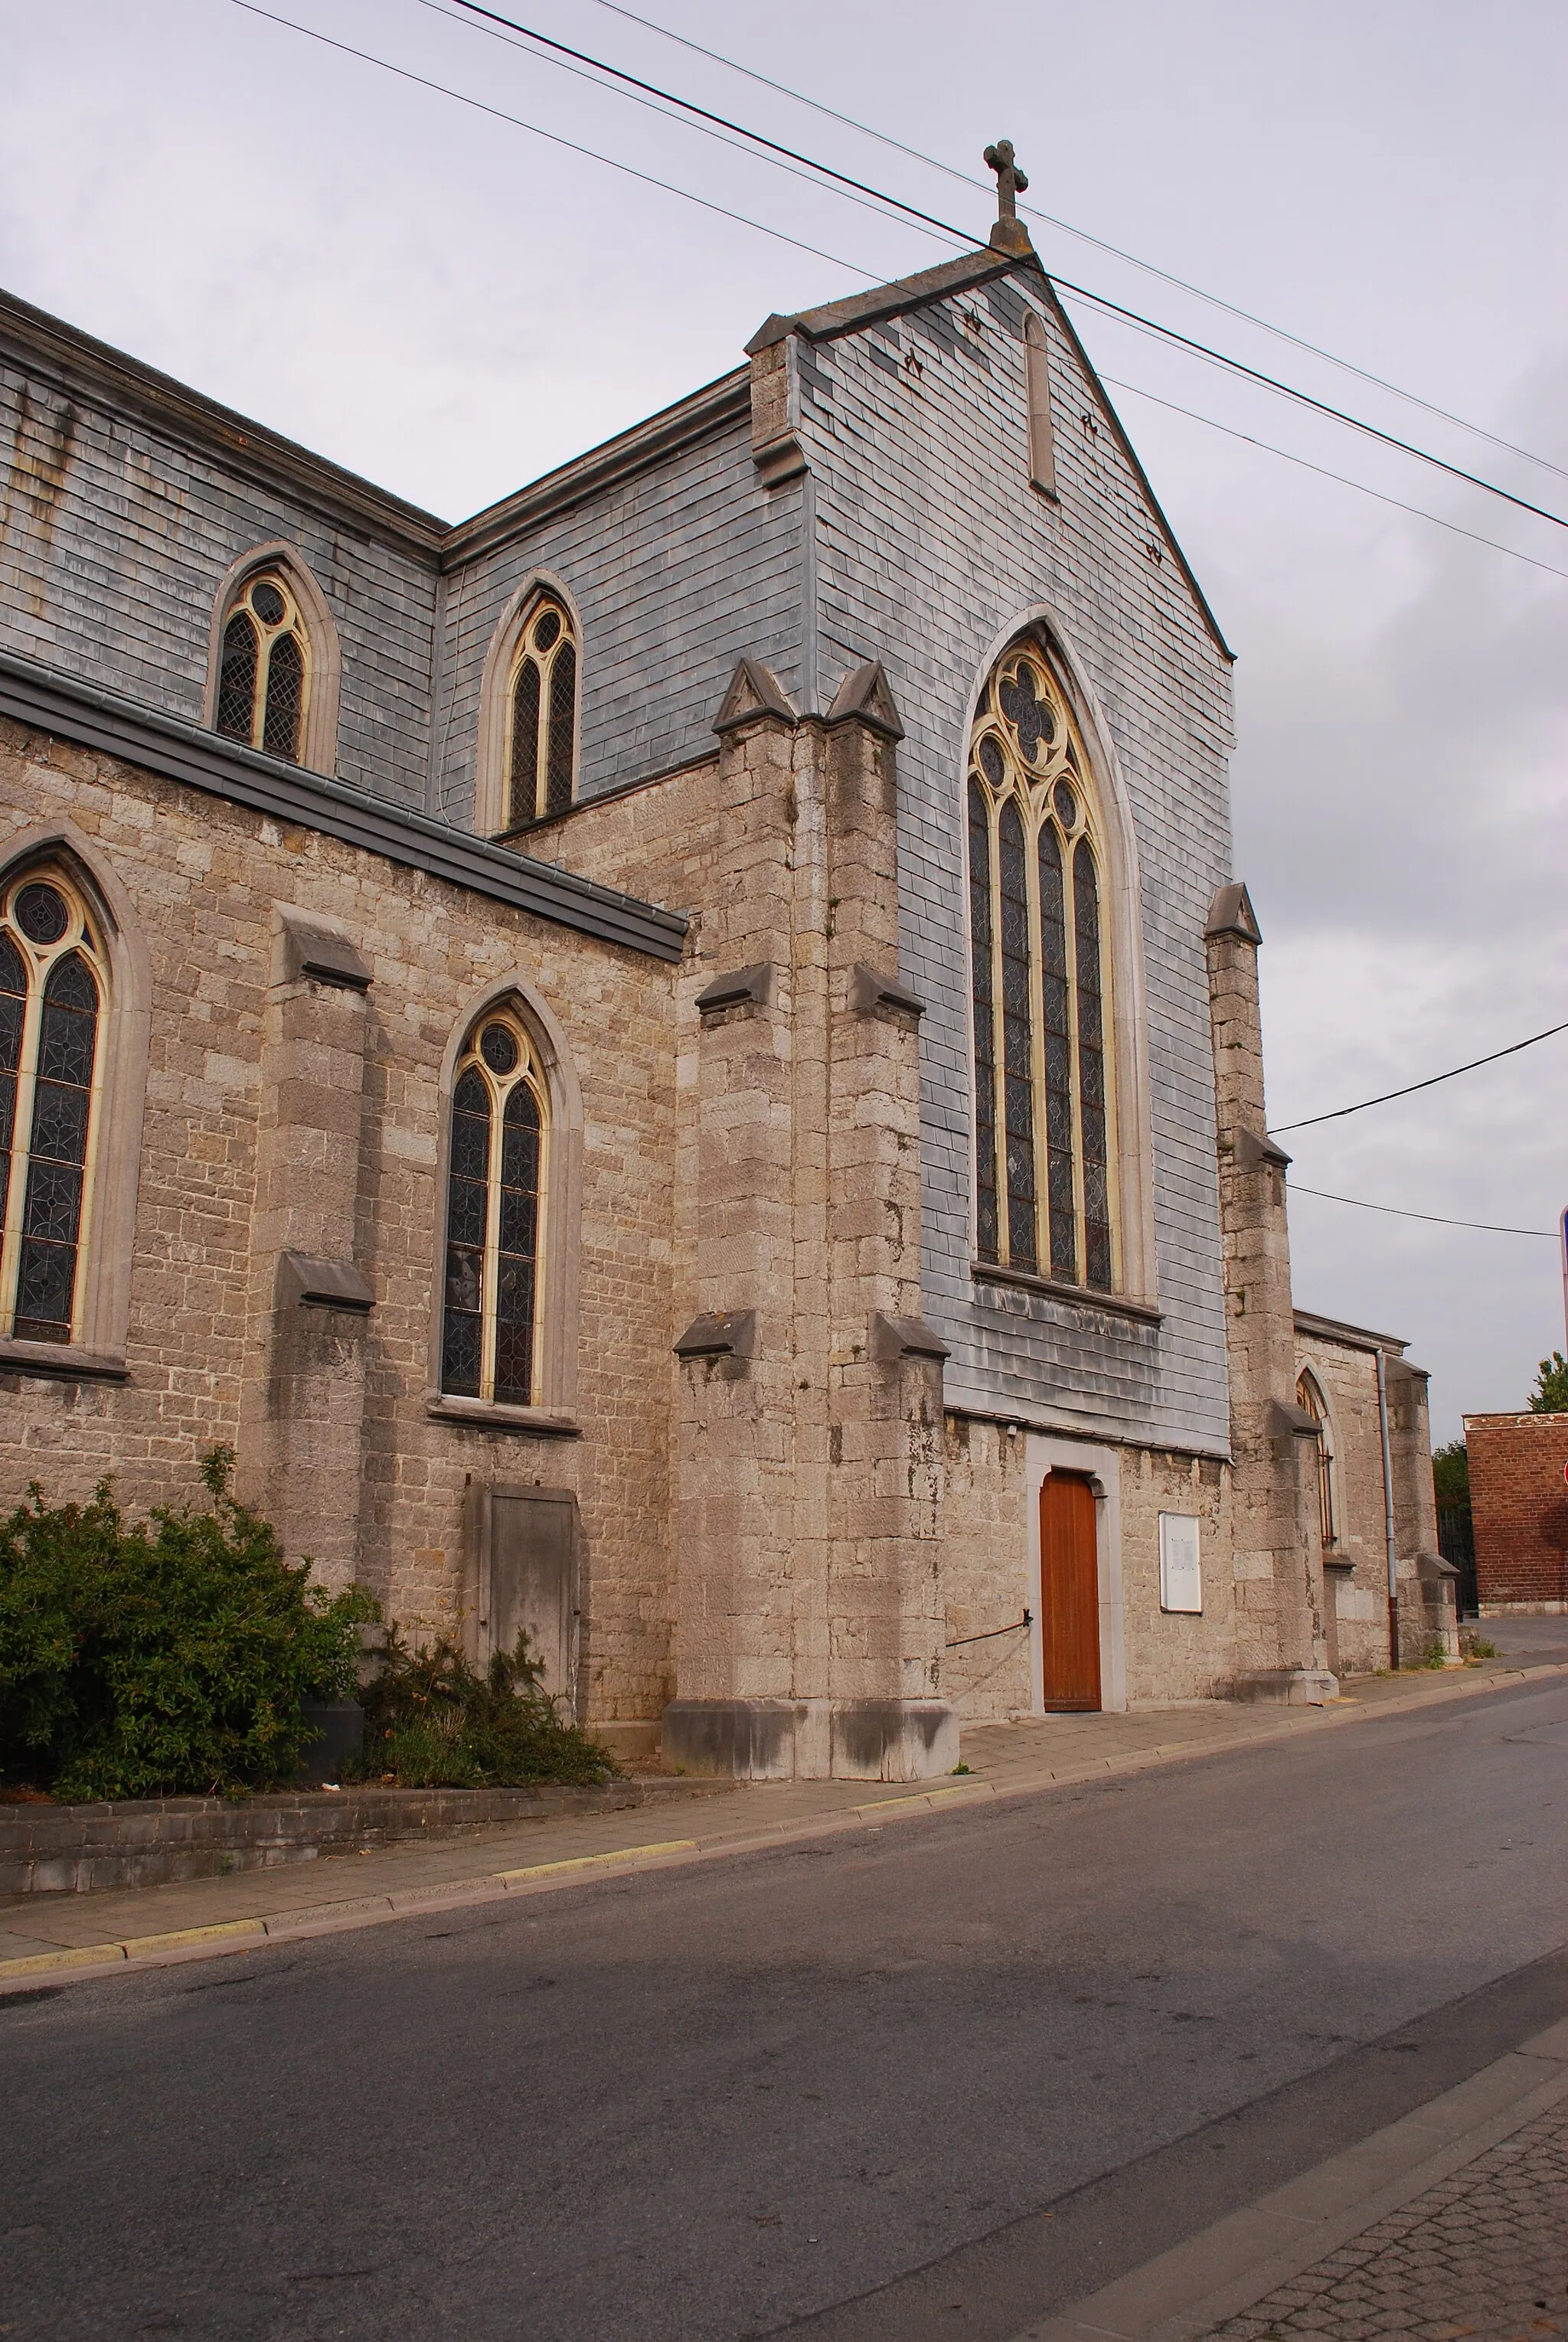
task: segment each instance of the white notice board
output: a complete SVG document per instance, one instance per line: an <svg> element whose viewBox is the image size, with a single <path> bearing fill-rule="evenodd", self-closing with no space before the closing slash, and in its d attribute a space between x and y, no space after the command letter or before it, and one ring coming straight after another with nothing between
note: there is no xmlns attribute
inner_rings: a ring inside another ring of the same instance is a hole
<svg viewBox="0 0 1568 2342"><path fill-rule="evenodd" d="M1197 1614L1203 1609L1199 1543L1199 1520L1197 1516L1163 1512L1159 1516L1161 1606L1164 1612Z"/></svg>

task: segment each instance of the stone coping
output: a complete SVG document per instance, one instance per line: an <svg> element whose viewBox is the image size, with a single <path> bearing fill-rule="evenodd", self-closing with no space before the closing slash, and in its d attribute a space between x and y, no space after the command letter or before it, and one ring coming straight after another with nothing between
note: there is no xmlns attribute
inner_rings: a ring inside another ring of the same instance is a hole
<svg viewBox="0 0 1568 2342"><path fill-rule="evenodd" d="M192 1797L88 1805L0 1804L0 1894L85 1892L108 1887L159 1885L473 1833L496 1825L607 1813L720 1793L732 1785L725 1782L624 1778L602 1785L537 1784L514 1787L412 1789L365 1784L339 1790L288 1790L237 1798Z"/></svg>

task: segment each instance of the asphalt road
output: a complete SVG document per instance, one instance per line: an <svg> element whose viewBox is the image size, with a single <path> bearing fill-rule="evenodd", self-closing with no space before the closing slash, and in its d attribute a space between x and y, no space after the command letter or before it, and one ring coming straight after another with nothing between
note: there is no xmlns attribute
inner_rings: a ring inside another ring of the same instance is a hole
<svg viewBox="0 0 1568 2342"><path fill-rule="evenodd" d="M1568 2010L1568 1686L1553 1682L1098 1786L564 1893L0 2001L0 2333L8 2337L413 2337L585 2342L720 2342L790 2328L820 2342L994 2342L1442 2090Z"/></svg>

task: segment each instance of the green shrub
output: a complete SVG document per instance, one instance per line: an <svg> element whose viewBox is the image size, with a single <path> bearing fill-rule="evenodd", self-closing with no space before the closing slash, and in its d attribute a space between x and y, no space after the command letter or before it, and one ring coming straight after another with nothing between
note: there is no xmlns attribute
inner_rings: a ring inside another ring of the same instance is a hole
<svg viewBox="0 0 1568 2342"><path fill-rule="evenodd" d="M185 1794L236 1794L291 1778L310 1733L301 1716L301 1699L353 1695L358 1621L379 1613L360 1588L335 1597L307 1584L309 1565L287 1566L269 1525L226 1492L233 1453L216 1448L201 1467L213 1501L206 1511L155 1507L151 1521L126 1526L105 1482L87 1506L45 1506L40 1489L0 1526L0 1779L45 1787L67 1803Z"/></svg>
<svg viewBox="0 0 1568 2342"><path fill-rule="evenodd" d="M541 1782L597 1784L614 1777L618 1769L609 1750L562 1718L541 1686L543 1664L528 1656L526 1634L520 1635L514 1650L496 1653L482 1676L452 1643L444 1640L418 1653L409 1652L393 1632L379 1680L363 1694L365 1709L364 1774L408 1787L500 1787Z"/></svg>

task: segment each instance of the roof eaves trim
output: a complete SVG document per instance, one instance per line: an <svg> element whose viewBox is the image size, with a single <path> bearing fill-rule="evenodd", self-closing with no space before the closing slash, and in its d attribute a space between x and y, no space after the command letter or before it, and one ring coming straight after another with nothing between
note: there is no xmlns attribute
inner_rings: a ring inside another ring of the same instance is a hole
<svg viewBox="0 0 1568 2342"><path fill-rule="evenodd" d="M131 356L5 292L0 291L0 354L23 365L44 367L66 389L135 414L151 427L179 445L215 456L241 474L362 529L368 527L428 557L440 550L450 525Z"/></svg>
<svg viewBox="0 0 1568 2342"><path fill-rule="evenodd" d="M371 796L339 781L311 774L16 654L0 651L0 716L282 821L303 826L403 867L415 868L453 886L639 954L671 963L681 960L688 922L683 914L646 904Z"/></svg>
<svg viewBox="0 0 1568 2342"><path fill-rule="evenodd" d="M1401 1356L1408 1346L1404 1339L1296 1309L1293 1314L1296 1332L1371 1352L1381 1350L1393 1356Z"/></svg>
<svg viewBox="0 0 1568 2342"><path fill-rule="evenodd" d="M744 346L753 355L794 332L813 341L829 340L917 308L1001 276L1024 265L1017 256L986 249L978 249L925 271L834 303L786 316L774 313Z"/></svg>
<svg viewBox="0 0 1568 2342"><path fill-rule="evenodd" d="M513 494L449 531L442 550L442 567L451 570L484 554L498 544L657 465L677 453L750 416L749 368L741 367Z"/></svg>

